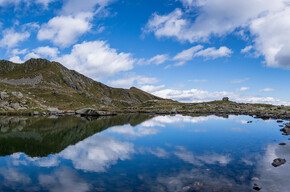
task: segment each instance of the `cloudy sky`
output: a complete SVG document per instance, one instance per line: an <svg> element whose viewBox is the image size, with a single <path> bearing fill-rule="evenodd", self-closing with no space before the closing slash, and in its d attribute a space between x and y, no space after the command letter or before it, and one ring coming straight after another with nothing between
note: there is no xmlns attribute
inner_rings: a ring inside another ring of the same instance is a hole
<svg viewBox="0 0 290 192"><path fill-rule="evenodd" d="M60 62L67 67L78 71L96 80L114 87L128 88L134 86L162 97L169 98L185 102L197 102L218 99L224 96L228 96L233 100L241 102L257 102L290 105L289 91L286 87L290 81L289 69L290 65L290 0L150 0L0 0L0 51L1 59L6 59L17 63L21 63L31 58L44 58Z"/></svg>

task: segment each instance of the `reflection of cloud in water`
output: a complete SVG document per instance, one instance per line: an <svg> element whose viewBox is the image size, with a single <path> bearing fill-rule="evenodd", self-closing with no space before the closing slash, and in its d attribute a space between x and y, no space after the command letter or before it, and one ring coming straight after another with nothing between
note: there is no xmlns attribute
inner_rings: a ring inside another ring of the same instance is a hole
<svg viewBox="0 0 290 192"><path fill-rule="evenodd" d="M211 115L213 116L204 116L194 117L188 116L176 115L174 116L158 116L143 123L141 125L145 127L157 127L157 126L161 127L165 127L165 124L182 123L197 123L204 122L210 120L220 120L224 118Z"/></svg>
<svg viewBox="0 0 290 192"><path fill-rule="evenodd" d="M163 148L158 147L155 149L146 148L141 150L141 154L143 152L147 152L159 158L168 158L170 154L170 153L163 149Z"/></svg>
<svg viewBox="0 0 290 192"><path fill-rule="evenodd" d="M122 160L129 159L130 154L134 152L134 148L132 143L125 142L121 142L112 137L100 135L95 135L73 146L70 146L60 153L60 155L62 158L71 160L73 164L76 169L81 169L87 171L94 171L96 172L105 171L105 169L111 165L116 163L118 159Z"/></svg>
<svg viewBox="0 0 290 192"><path fill-rule="evenodd" d="M141 127L135 128L129 125L125 125L123 126L116 126L109 129L109 132L117 133L121 134L125 136L140 137L144 136L157 134L160 131L154 128L147 128Z"/></svg>
<svg viewBox="0 0 290 192"><path fill-rule="evenodd" d="M130 158L130 154L134 153L134 147L132 143L124 142L119 141L114 138L109 136L105 136L97 134L80 142L75 145L68 147L60 153L56 155L51 155L47 157L39 158L32 158L22 153L16 153L10 156L12 164L16 166L22 165L27 166L30 164L40 167L55 167L59 165L62 159L71 160L73 164L76 169L80 169L85 171L102 172L106 170L110 166L114 164L119 160L125 160Z"/></svg>
<svg viewBox="0 0 290 192"><path fill-rule="evenodd" d="M51 192L82 192L89 191L90 189L90 185L83 180L79 178L78 174L74 171L71 169L66 167L62 167L62 168L57 169L50 174L44 175L46 174L43 174L39 175L38 179L41 186Z"/></svg>
<svg viewBox="0 0 290 192"><path fill-rule="evenodd" d="M5 167L0 168L0 175L4 177L5 182L3 183L13 186L15 184L27 184L31 183L31 179L25 174L21 172L14 168L12 168L8 166L7 168Z"/></svg>
<svg viewBox="0 0 290 192"><path fill-rule="evenodd" d="M290 147L289 145L285 146L280 146L277 144L269 144L267 147L265 155L261 157L262 158L257 161L257 167L255 172L260 179L257 183L263 188L263 191L276 192L289 192L290 186L289 178L290 174L290 167L289 163L290 159ZM276 168L271 165L274 159L276 159L277 158L284 158L287 160L286 164L279 166L281 167L276 167Z"/></svg>
<svg viewBox="0 0 290 192"><path fill-rule="evenodd" d="M228 156L230 155L221 155L216 153L201 155L195 155L190 151L187 150L183 147L177 147L178 150L173 153L179 158L186 162L190 163L197 166L201 166L204 164L216 164L218 163L222 165L227 165L231 160L232 159Z"/></svg>

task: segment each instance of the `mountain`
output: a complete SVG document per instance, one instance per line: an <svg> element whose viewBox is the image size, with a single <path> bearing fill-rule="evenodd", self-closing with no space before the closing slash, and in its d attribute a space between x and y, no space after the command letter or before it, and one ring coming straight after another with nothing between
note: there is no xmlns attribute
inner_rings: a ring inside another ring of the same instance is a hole
<svg viewBox="0 0 290 192"><path fill-rule="evenodd" d="M31 59L22 64L18 64L4 60L0 60L0 110L3 109L7 111L15 109L19 110L31 108L39 108L56 107L63 110L72 109L77 109L87 107L98 108L109 107L116 108L133 106L151 100L162 100L162 98L157 97L134 87L127 89L113 88L89 78L73 70L68 69L58 62L53 62L43 59ZM4 101L8 102L8 106L3 103ZM10 106L11 102L14 106Z"/></svg>

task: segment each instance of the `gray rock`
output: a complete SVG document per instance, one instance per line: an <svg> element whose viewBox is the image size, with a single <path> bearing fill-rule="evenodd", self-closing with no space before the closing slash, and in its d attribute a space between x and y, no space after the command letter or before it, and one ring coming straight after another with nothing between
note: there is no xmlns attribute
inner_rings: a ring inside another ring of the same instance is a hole
<svg viewBox="0 0 290 192"><path fill-rule="evenodd" d="M99 111L95 109L89 108L86 108L78 110L75 112L77 115L86 116L108 116L115 115L115 113L104 111Z"/></svg>
<svg viewBox="0 0 290 192"><path fill-rule="evenodd" d="M9 105L11 106L11 107L16 110L20 110L22 108L19 103L13 103Z"/></svg>
<svg viewBox="0 0 290 192"><path fill-rule="evenodd" d="M77 109L76 114L80 114L82 116L100 116L100 115L97 110L90 108L84 108L79 110L78 111Z"/></svg>
<svg viewBox="0 0 290 192"><path fill-rule="evenodd" d="M8 96L7 92L3 92L5 91L1 92L0 93L0 100L4 100L5 98L9 98L9 94Z"/></svg>
<svg viewBox="0 0 290 192"><path fill-rule="evenodd" d="M62 111L57 108L51 107L47 107L46 110L50 111L52 113L61 113L64 111Z"/></svg>
<svg viewBox="0 0 290 192"><path fill-rule="evenodd" d="M23 98L23 94L20 92L12 92L12 96L13 95L18 98L20 99Z"/></svg>
<svg viewBox="0 0 290 192"><path fill-rule="evenodd" d="M33 114L34 116L38 116L40 113L38 111L34 111Z"/></svg>

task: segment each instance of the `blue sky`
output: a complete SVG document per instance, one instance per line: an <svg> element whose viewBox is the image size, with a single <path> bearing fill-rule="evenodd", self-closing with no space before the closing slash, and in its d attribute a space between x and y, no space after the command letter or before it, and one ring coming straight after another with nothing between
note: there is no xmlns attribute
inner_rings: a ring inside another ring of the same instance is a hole
<svg viewBox="0 0 290 192"><path fill-rule="evenodd" d="M0 50L1 58L21 63L30 58L44 58L60 62L67 67L78 71L96 80L114 87L128 88L134 86L162 97L169 98L185 102L197 102L213 100L228 96L233 100L241 102L251 102L268 103L290 105L290 100L288 96L290 92L286 87L290 79L289 73L290 61L290 4L290 0L235 0L88 0L0 0L0 21L1 25L0 44Z"/></svg>

